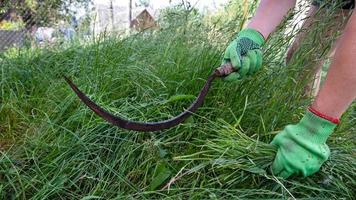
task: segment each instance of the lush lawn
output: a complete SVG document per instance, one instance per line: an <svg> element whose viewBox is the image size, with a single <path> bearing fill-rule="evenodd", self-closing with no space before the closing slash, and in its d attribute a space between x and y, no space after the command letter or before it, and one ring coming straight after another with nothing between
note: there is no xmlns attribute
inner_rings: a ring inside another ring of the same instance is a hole
<svg viewBox="0 0 356 200"><path fill-rule="evenodd" d="M290 38L282 34L285 26L271 38L265 48L264 69L255 76L237 83L227 83L220 80L215 81L205 103L191 119L175 128L155 133L138 133L114 127L95 115L81 103L62 78L62 74L68 75L93 99L109 111L133 120L154 121L166 119L178 114L192 102L212 70L220 64L221 54L226 44L226 35L232 35L193 22L152 33L137 34L126 38L104 37L86 45L74 44L66 48L58 47L13 51L0 56L0 130L1 134L0 177L0 198L66 199L73 198L95 199L126 198L218 199L223 198L280 198L297 197L343 198L351 199L355 197L356 179L355 137L356 114L355 106L344 115L341 125L328 141L332 152L330 158L318 173L308 178L293 177L287 180L278 179L270 174L269 168L276 150L268 144L276 133L289 123L297 122L302 116L310 100L303 96L304 86L308 79L303 76L306 63L322 48L317 40L311 39L287 67L283 60Z"/></svg>

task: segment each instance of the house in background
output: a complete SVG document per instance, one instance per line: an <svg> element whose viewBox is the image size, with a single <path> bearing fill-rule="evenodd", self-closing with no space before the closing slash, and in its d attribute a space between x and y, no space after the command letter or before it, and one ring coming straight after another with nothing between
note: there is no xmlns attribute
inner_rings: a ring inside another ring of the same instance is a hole
<svg viewBox="0 0 356 200"><path fill-rule="evenodd" d="M157 19L160 12L160 9L154 9L153 6L143 7L145 6L138 6L134 4L131 9L131 16L130 13L130 7L128 1L113 1L110 3L103 1L97 1L94 5L94 13L92 26L92 30L96 33L116 31L120 31L127 30L132 27L137 30L141 30L147 28L153 27L157 27L157 23L155 19ZM132 20L129 19L132 18Z"/></svg>
<svg viewBox="0 0 356 200"><path fill-rule="evenodd" d="M140 31L152 28L158 28L158 24L154 18L149 12L147 9L145 9L140 13L138 14L136 18L133 19L130 23L130 28L134 29L138 31Z"/></svg>

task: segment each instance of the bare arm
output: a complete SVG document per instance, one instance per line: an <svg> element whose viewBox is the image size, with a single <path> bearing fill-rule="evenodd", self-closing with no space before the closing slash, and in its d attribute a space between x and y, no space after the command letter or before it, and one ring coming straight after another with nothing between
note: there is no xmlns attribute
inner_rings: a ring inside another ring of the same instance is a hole
<svg viewBox="0 0 356 200"><path fill-rule="evenodd" d="M328 116L335 118L340 118L341 116L356 98L356 66L355 62L356 52L356 13L353 13L347 25L343 34L339 45L337 48L335 56L332 62L324 84L323 85L314 102L311 107L315 109Z"/></svg>
<svg viewBox="0 0 356 200"><path fill-rule="evenodd" d="M296 3L296 0L261 0L254 17L251 20L248 25L248 28L252 28L259 31L264 37L266 40L268 37L276 28L282 21L283 19L288 13L294 7Z"/></svg>

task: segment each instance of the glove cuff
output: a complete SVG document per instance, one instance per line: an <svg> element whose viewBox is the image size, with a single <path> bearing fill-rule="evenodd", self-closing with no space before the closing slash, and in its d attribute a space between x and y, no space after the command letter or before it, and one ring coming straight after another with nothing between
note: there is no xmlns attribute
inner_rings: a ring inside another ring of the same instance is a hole
<svg viewBox="0 0 356 200"><path fill-rule="evenodd" d="M315 114L309 110L304 116L301 120L300 123L312 137L308 137L312 142L322 144L320 143L325 143L327 139L332 133L338 124L334 123Z"/></svg>
<svg viewBox="0 0 356 200"><path fill-rule="evenodd" d="M250 28L247 28L242 30L238 33L238 37L243 37L248 38L255 42L256 43L261 46L264 44L265 40L264 36L261 33L254 29Z"/></svg>
<svg viewBox="0 0 356 200"><path fill-rule="evenodd" d="M314 114L333 123L335 124L339 124L340 122L341 121L337 118L334 118L326 115L318 111L311 107L309 107L308 110Z"/></svg>

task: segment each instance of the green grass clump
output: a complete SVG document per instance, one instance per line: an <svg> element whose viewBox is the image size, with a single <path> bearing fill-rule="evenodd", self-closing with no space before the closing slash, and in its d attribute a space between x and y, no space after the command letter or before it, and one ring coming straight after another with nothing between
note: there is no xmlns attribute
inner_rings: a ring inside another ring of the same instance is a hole
<svg viewBox="0 0 356 200"><path fill-rule="evenodd" d="M296 177L286 180L280 180L270 174L270 167L276 150L269 143L275 134L287 124L297 122L302 116L310 100L304 97L304 85L310 80L301 78L300 74L305 71L304 66L311 58L311 52L320 52L318 41L310 40L287 67L284 63L284 55L293 35L284 35L284 30L291 21L287 21L269 41L265 49L264 69L256 75L238 83L227 83L219 80L215 81L204 105L186 122L174 128L155 133L139 133L114 127L100 119L79 101L62 78L62 73L72 77L76 84L93 99L109 111L133 120L156 121L169 118L178 114L192 102L192 96L196 96L209 74L220 64L222 51L226 45L227 34L230 38L234 33L224 32L214 26L208 26L198 20L191 20L191 12L184 21L158 31L139 33L125 38L115 37L104 37L85 45L76 44L65 48L30 49L11 52L0 56L0 127L1 135L0 174L0 197L4 199L137 199L165 198L169 199L292 198L343 198L350 199L354 197L356 167L354 143L356 113L354 105L345 115L340 127L332 136L328 142L332 152L331 157L317 174L307 178ZM311 34L319 31L324 27L318 26Z"/></svg>

